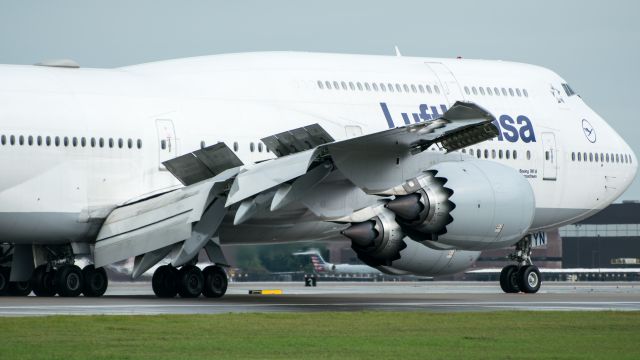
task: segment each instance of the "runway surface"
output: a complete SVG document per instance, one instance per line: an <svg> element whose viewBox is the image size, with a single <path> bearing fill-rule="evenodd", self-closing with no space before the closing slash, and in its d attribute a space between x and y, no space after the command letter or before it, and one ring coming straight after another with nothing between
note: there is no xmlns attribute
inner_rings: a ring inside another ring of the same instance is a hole
<svg viewBox="0 0 640 360"><path fill-rule="evenodd" d="M79 315L102 314L206 314L238 312L353 311L430 311L437 312L470 311L531 310L568 310L591 311L597 310L640 311L640 283L621 282L543 283L543 289L537 294L503 294L498 285L492 282L419 282L379 283L319 282L318 287L309 288L300 283L231 283L226 296L221 299L210 299L202 297L195 299L159 299L154 296L149 283L118 283L112 282L106 295L102 298L18 297L0 297L0 316L35 316L68 314ZM256 289L283 289L283 295L249 295L247 291Z"/></svg>

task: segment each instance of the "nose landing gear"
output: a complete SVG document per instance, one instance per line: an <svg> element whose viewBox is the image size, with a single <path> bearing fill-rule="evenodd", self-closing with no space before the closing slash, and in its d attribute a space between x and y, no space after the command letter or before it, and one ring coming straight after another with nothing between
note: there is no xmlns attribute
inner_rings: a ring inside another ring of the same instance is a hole
<svg viewBox="0 0 640 360"><path fill-rule="evenodd" d="M531 262L532 242L531 236L527 236L516 244L515 251L509 255L509 259L516 261L517 265L513 264L505 266L500 273L500 286L505 293L516 293L520 292L527 293L537 293L540 288L542 280L539 269Z"/></svg>

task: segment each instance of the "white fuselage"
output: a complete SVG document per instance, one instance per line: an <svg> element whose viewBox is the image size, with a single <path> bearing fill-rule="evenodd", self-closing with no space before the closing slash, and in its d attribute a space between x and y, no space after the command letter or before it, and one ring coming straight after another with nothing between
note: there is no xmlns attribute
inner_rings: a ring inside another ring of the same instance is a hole
<svg viewBox="0 0 640 360"><path fill-rule="evenodd" d="M375 132L436 116L458 100L476 102L496 116L501 133L498 138L449 154L446 161L460 161L474 157L500 162L521 172L529 181L535 194L536 210L532 230L542 230L577 221L607 206L622 194L636 175L637 158L625 141L577 95L570 96L563 86L566 82L553 72L537 66L499 61L295 53L234 54L174 60L108 70L4 65L0 70L0 241L16 243L61 243L93 240L103 220L114 207L137 198L181 186L160 162L221 141L226 143L246 164L275 157L260 142L260 138L317 122L337 140ZM226 242L260 242L259 234L252 238L242 231L242 238L227 237ZM290 239L304 240L293 232ZM296 223L296 217L286 221Z"/></svg>

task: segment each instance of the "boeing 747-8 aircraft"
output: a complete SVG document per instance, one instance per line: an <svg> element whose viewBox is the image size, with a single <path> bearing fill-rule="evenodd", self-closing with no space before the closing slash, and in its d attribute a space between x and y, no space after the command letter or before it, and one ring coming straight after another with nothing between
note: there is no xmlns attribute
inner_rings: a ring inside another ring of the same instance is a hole
<svg viewBox="0 0 640 360"><path fill-rule="evenodd" d="M219 244L247 244L348 239L363 263L386 273L431 276L462 271L473 263L482 249L513 247L512 262L501 271L501 286L505 292L535 293L540 287L540 273L529 257L538 233L583 219L606 207L624 192L636 175L637 158L624 140L578 96L566 81L550 70L536 66L502 61L275 52L220 55L165 61L114 69L85 69L70 61L48 61L35 66L2 65L0 71L0 239L3 243L0 291L45 296L102 296L108 283L102 266L135 256L134 276L138 276L165 258L172 264L158 267L153 276L153 289L159 297L223 296L226 289L225 258ZM193 263L203 248L215 265L201 270ZM74 260L87 257L93 264L80 269Z"/></svg>

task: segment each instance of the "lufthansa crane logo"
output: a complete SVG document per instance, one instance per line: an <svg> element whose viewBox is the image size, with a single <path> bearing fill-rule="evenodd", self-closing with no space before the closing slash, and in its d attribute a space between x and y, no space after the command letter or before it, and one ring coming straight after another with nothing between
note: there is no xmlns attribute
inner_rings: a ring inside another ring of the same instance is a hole
<svg viewBox="0 0 640 360"><path fill-rule="evenodd" d="M585 135L588 141L592 142L590 143L595 143L596 141L596 134L594 129L592 125L585 119L583 119L582 122L582 128Z"/></svg>

